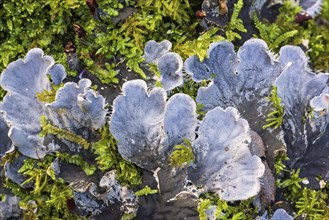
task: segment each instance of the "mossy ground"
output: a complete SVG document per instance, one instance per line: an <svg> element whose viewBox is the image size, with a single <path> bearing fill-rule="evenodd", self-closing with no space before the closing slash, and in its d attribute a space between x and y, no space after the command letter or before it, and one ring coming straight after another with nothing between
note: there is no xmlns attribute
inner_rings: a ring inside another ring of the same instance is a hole
<svg viewBox="0 0 329 220"><path fill-rule="evenodd" d="M242 20L238 18L239 12L243 5L243 1L238 1L229 25L225 28L212 27L209 31L204 31L195 15L195 11L201 8L201 1L178 0L152 0L140 1L98 0L99 6L106 14L98 19L94 18L84 1L76 0L43 0L39 1L25 0L5 0L0 7L0 73L11 62L25 55L30 48L39 47L68 69L64 47L69 41L74 42L80 66L98 77L103 84L114 84L119 83L118 66L122 63L142 78L147 77L140 66L143 61L143 47L148 40L160 41L166 39L170 40L173 44L173 50L181 55L184 59L194 54L198 55L202 59L206 57L206 52L210 43L225 39L232 41L240 39L239 33L245 31ZM106 127L99 130L99 138L98 142L83 144L92 146L90 150L94 155L96 163L92 165L86 164L82 157L63 154L51 155L40 161L32 160L27 160L19 171L28 177L27 183L34 183L34 188L23 189L8 179L4 185L12 190L12 192L22 198L21 206L26 219L54 219L59 218L76 219L80 218L68 210L67 201L72 198L72 191L64 181L55 177L50 165L56 158L78 165L88 174L92 174L96 169L101 171L116 169L121 183L126 185L135 186L141 183L140 171L133 165L122 159L117 150L115 141ZM255 19L255 24L259 31L256 35L265 40L275 53L285 44L302 45L310 59L310 66L317 71L329 71L329 1L324 1L321 15L313 19L306 21L301 24L295 22L295 16L301 9L292 5L289 1L285 1L275 22L271 24L264 20ZM293 207L298 216L304 215L306 219L319 219L328 218L328 185L317 191L305 188L300 185L302 179L298 177L299 172L285 169L282 158L278 159L275 165L277 169L278 187L282 188L286 199L293 202ZM199 205L200 219L204 218L204 211L211 205L216 205L218 213L223 212L227 214L217 216L221 219L248 219L257 215L256 209L251 205L251 201L243 202L236 204L229 204L220 200L213 195L204 195ZM172 93L183 92L188 94L195 98L197 89L204 84L187 81L185 85ZM129 7L136 9L129 17L120 19L122 9ZM80 25L87 33L83 36L78 36L73 25ZM2 162L14 159L19 153L15 152L3 157ZM29 205L28 200L35 200L38 208L36 213L32 210L36 207ZM73 77L79 74L79 70L71 70L67 73ZM283 171L289 175L285 179L279 180ZM5 94L4 90L0 86L0 101ZM54 94L49 94L50 99L45 101L53 100ZM117 23L113 23L113 18L119 18ZM63 134L59 130L54 135ZM146 193L153 192L148 189Z"/></svg>

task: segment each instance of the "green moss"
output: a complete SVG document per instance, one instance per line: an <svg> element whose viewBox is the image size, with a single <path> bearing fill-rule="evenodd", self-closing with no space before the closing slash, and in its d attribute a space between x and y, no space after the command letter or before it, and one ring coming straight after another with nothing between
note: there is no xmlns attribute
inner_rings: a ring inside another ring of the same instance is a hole
<svg viewBox="0 0 329 220"><path fill-rule="evenodd" d="M175 52L179 54L185 59L193 55L197 55L200 59L202 61L207 57L207 53L209 46L211 43L221 41L225 39L224 37L217 35L217 32L221 29L219 28L213 28L206 32L205 32L199 37L197 39L182 41L184 38L181 39L182 42L175 45L173 49Z"/></svg>
<svg viewBox="0 0 329 220"><path fill-rule="evenodd" d="M322 5L321 15L316 18L306 21L301 24L296 23L295 20L297 13L301 11L301 8L292 3L291 1L285 0L282 7L280 9L280 13L275 22L271 24L266 21L259 22L257 18L254 18L255 24L259 31L259 37L263 39L269 46L272 49L277 53L281 47L288 44L293 45L303 45L308 49L306 53L310 58L313 68L318 71L324 71L329 70L329 26L325 22L321 25L321 20L325 19L329 20L328 16L329 12L329 1L323 1L323 7Z"/></svg>
<svg viewBox="0 0 329 220"><path fill-rule="evenodd" d="M63 153L57 152L56 154L57 158L59 158L64 161L68 163L73 164L78 166L84 171L87 176L93 175L97 168L95 165L90 164L84 160L84 159L81 155L77 154L73 155L67 153Z"/></svg>
<svg viewBox="0 0 329 220"><path fill-rule="evenodd" d="M136 216L137 215L133 214L124 213L124 214L121 218L120 220L130 220L135 218Z"/></svg>
<svg viewBox="0 0 329 220"><path fill-rule="evenodd" d="M135 194L137 196L145 196L154 194L158 193L158 190L156 189L152 189L148 186L146 185L143 189L136 191Z"/></svg>
<svg viewBox="0 0 329 220"><path fill-rule="evenodd" d="M154 63L148 63L148 69L156 75L154 76L160 77L161 75L161 74L158 69L157 65ZM157 82L159 82L158 80Z"/></svg>
<svg viewBox="0 0 329 220"><path fill-rule="evenodd" d="M206 220L207 218L206 211L210 208L211 204L211 201L208 199L203 199L201 198L199 202L199 204L197 208L197 209L199 213L199 219L202 220Z"/></svg>
<svg viewBox="0 0 329 220"><path fill-rule="evenodd" d="M259 35L261 39L262 39L268 44L269 48L273 49L274 51L278 51L281 47L287 44L292 41L294 36L297 36L298 30L295 29L299 26L295 21L295 17L301 10L301 8L294 5L289 1L284 1L284 5L280 9L280 13L276 20L276 22L271 24L268 22L260 22L255 14L254 19L255 25L259 31Z"/></svg>
<svg viewBox="0 0 329 220"><path fill-rule="evenodd" d="M323 71L329 71L329 24L320 24L316 21L312 20L307 23L308 26L305 29L305 36L303 39L309 39L309 49L306 54L309 56L313 66L316 70ZM321 16L317 20L320 22L321 19L326 19L327 23L329 20L329 1L323 1L322 9L321 12Z"/></svg>
<svg viewBox="0 0 329 220"><path fill-rule="evenodd" d="M55 97L58 90L59 89L65 85L63 84L62 84L58 86L54 85L52 85L50 90L45 90L42 92L36 94L37 98L40 102L43 102L50 103L55 101Z"/></svg>
<svg viewBox="0 0 329 220"><path fill-rule="evenodd" d="M258 29L260 33L261 38L266 41L270 49L278 49L292 38L299 32L297 30L293 30L286 32L285 32L279 28L279 26L275 24L275 23L269 26L271 28L267 28L269 24L265 23L261 23L258 19L257 16L254 16L255 25Z"/></svg>
<svg viewBox="0 0 329 220"><path fill-rule="evenodd" d="M21 173L28 178L22 184L23 186L30 183L34 184L33 194L40 194L41 192L48 183L49 177L54 178L55 178L54 173L50 164L54 159L53 157L48 157L42 161L37 161L33 159L28 159L24 160L24 164L18 171L18 173Z"/></svg>
<svg viewBox="0 0 329 220"><path fill-rule="evenodd" d="M45 0L38 1L38 2L30 0L5 0L0 14L2 18L0 22L0 46L2 49L0 55L0 71L10 62L21 56L25 55L28 50L34 47L40 47L45 49L46 53L53 52L50 54L58 54L58 56L64 56L62 55L64 41L68 39L71 36L67 34L72 26L72 16L81 17L82 14L87 12L84 8L84 2L77 0L62 1L58 0L51 1Z"/></svg>
<svg viewBox="0 0 329 220"><path fill-rule="evenodd" d="M193 13L189 0L150 0L139 2L127 0L122 3L118 0L98 0L99 7L108 15L102 17L102 21L95 21L89 11L85 1L72 0L64 1L56 0L52 1L46 0L35 2L31 0L5 0L0 15L3 19L0 22L0 47L4 49L0 52L0 72L10 62L25 55L28 50L34 47L39 47L52 56L67 68L66 57L64 53L64 45L69 41L75 42L78 57L81 65L100 78L103 83L117 83L116 74L117 64L125 61L127 66L142 77L146 77L139 65L143 60L142 55L145 42L151 39L160 40L166 38L170 40L196 30L185 31L190 28L190 24L196 21L191 17ZM113 24L111 18L119 15L119 10L126 6L136 7L137 11L125 20ZM75 36L73 24L77 24L86 30L86 35L80 38ZM103 64L113 60L110 69ZM71 75L76 75L75 71L67 71Z"/></svg>
<svg viewBox="0 0 329 220"><path fill-rule="evenodd" d="M98 167L101 171L112 170L116 170L117 178L121 184L125 185L127 184L131 186L136 186L141 184L141 179L140 172L136 166L123 159L119 153L117 147L116 142L112 135L110 134L109 129L107 125L100 129L100 133L101 137L99 141L93 143L92 148L96 156L96 160Z"/></svg>
<svg viewBox="0 0 329 220"><path fill-rule="evenodd" d="M243 22L238 16L243 6L244 5L243 0L238 0L238 2L234 4L234 10L229 23L225 29L226 40L233 41L237 39L241 39L241 37L239 33L236 32L247 32L243 24Z"/></svg>
<svg viewBox="0 0 329 220"><path fill-rule="evenodd" d="M195 157L192 149L191 144L188 139L184 139L184 145L178 145L174 146L174 150L173 151L170 155L169 160L170 158L170 164L175 167L180 167L188 165L194 162L195 161Z"/></svg>
<svg viewBox="0 0 329 220"><path fill-rule="evenodd" d="M4 166L6 162L8 162L12 163L20 154L16 149L15 150L5 154L5 155L0 158L0 166Z"/></svg>
<svg viewBox="0 0 329 220"><path fill-rule="evenodd" d="M282 106L281 105L281 98L278 97L277 92L277 87L275 86L273 86L271 91L271 95L269 98L273 106L274 110L270 113L267 116L266 122L268 122L268 124L264 125L263 128L264 129L271 127L273 127L276 129L282 124L283 120L284 110Z"/></svg>
<svg viewBox="0 0 329 220"><path fill-rule="evenodd" d="M283 172L287 170L286 168L285 161L288 161L289 159L286 153L287 152L281 151L275 156L275 158L274 169L276 174L279 175L283 173Z"/></svg>
<svg viewBox="0 0 329 220"><path fill-rule="evenodd" d="M23 210L24 219L80 219L79 217L69 211L67 204L67 200L73 198L73 192L69 186L60 178L56 178L53 170L51 164L55 159L56 157L52 155L48 155L41 160L29 159L31 158L25 160L23 166L19 169L19 173L22 173L27 179L22 185L30 184L34 187L25 189L8 179L5 180L4 186L10 189L16 196L21 197L20 206ZM35 201L35 205L28 201Z"/></svg>
<svg viewBox="0 0 329 220"><path fill-rule="evenodd" d="M0 85L0 101L2 101L4 96L5 96L6 92Z"/></svg>
<svg viewBox="0 0 329 220"><path fill-rule="evenodd" d="M205 118L206 112L203 110L204 104L197 103L196 113L198 114L198 120L201 120L199 121L203 120L204 116Z"/></svg>
<svg viewBox="0 0 329 220"><path fill-rule="evenodd" d="M325 219L324 215L327 209L328 209L326 205L327 194L322 193L319 189L319 191L311 190L313 189L304 188L301 193L301 195L297 202L296 200L296 205L295 205L298 211L298 212L295 217L296 218L299 216L303 216L304 219L316 220L320 220Z"/></svg>
<svg viewBox="0 0 329 220"><path fill-rule="evenodd" d="M4 194L0 194L0 202L5 202L6 200L6 195Z"/></svg>
<svg viewBox="0 0 329 220"><path fill-rule="evenodd" d="M290 178L282 180L278 179L276 181L276 185L281 188L286 189L286 191L285 195L287 199L289 199L294 202L298 201L298 200L300 196L300 190L302 189L301 185L300 185L303 180L308 180L305 178L301 178L299 177L300 171L300 169L296 170L298 171L294 170L290 171L288 170L284 172L288 172L290 174Z"/></svg>
<svg viewBox="0 0 329 220"><path fill-rule="evenodd" d="M216 207L216 211L215 213L216 219L230 220L234 219L235 220L245 220L254 219L258 212L257 208L254 208L252 205L253 198L246 200L237 202L233 204L222 200L216 195L213 193L207 193L203 195L202 195L199 201L199 204L197 209L199 213L199 218L202 219L207 219L206 212L211 206L215 206Z"/></svg>
<svg viewBox="0 0 329 220"><path fill-rule="evenodd" d="M81 146L85 149L88 149L90 145L87 140L82 137L71 132L52 125L47 121L46 116L41 116L40 119L40 124L42 128L42 130L39 135L42 136L47 136L45 135L50 134L54 135L60 139L67 140L77 144Z"/></svg>
<svg viewBox="0 0 329 220"><path fill-rule="evenodd" d="M296 170L287 170L284 166L280 166L280 169L276 172L278 176L276 180L276 185L283 190L284 198L290 201L296 212L296 218L301 216L305 219L310 220L318 220L327 219L329 216L329 208L327 207L328 193L328 187L321 187L320 189L316 190L301 186L301 182L308 179L299 177L300 169ZM287 160L287 157L283 154L279 156L279 161L283 160ZM279 178L284 176L283 173L289 174L289 177L283 180L279 179Z"/></svg>
<svg viewBox="0 0 329 220"><path fill-rule="evenodd" d="M181 25L190 21L191 11L189 0L146 0L142 2L139 1L137 4L142 8L142 10L148 11L147 10L157 13L155 14L159 14L163 17L167 17L170 18L176 22Z"/></svg>

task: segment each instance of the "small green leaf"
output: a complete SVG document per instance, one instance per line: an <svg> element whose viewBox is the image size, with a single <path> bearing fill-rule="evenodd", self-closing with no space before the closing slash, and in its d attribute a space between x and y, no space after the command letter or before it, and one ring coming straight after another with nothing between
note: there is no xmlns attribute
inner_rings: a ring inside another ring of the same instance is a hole
<svg viewBox="0 0 329 220"><path fill-rule="evenodd" d="M177 145L174 147L174 151L171 153L170 157L170 161L171 165L175 167L179 167L187 165L194 162L195 158L192 148L190 145L189 141L186 139L184 139L184 141L187 146L183 145Z"/></svg>
<svg viewBox="0 0 329 220"><path fill-rule="evenodd" d="M6 200L6 194L0 194L0 202L5 202Z"/></svg>
<svg viewBox="0 0 329 220"><path fill-rule="evenodd" d="M51 177L53 179L51 180L56 180L54 169L50 166L49 166L47 170L47 175Z"/></svg>
<svg viewBox="0 0 329 220"><path fill-rule="evenodd" d="M13 29L13 24L11 19L8 19L7 22L7 26L10 31L14 30Z"/></svg>

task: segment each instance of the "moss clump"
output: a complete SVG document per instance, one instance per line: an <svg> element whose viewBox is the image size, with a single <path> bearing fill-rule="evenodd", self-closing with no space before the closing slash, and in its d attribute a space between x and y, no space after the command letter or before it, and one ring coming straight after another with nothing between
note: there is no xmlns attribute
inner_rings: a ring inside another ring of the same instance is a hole
<svg viewBox="0 0 329 220"><path fill-rule="evenodd" d="M266 122L268 122L268 124L264 125L263 128L264 129L271 127L273 127L276 129L282 124L283 120L284 110L282 106L281 105L281 98L278 97L277 92L277 87L275 86L273 86L271 91L271 95L269 98L274 108L274 110L270 113L267 116Z"/></svg>
<svg viewBox="0 0 329 220"><path fill-rule="evenodd" d="M233 41L237 39L241 39L239 32L247 32L243 24L243 22L238 16L243 6L243 0L239 0L234 6L234 10L229 23L225 28L213 27L209 30L204 32L197 38L193 37L192 39L188 39L186 36L182 36L177 42L174 47L173 50L181 55L185 59L193 55L197 55L202 62L207 56L207 51L211 43L220 41L224 40ZM225 33L223 36L219 35L220 32ZM195 27L196 23L191 27Z"/></svg>
<svg viewBox="0 0 329 220"><path fill-rule="evenodd" d="M116 142L112 135L110 134L109 129L107 125L100 129L100 136L101 136L100 140L92 144L92 148L96 156L96 160L98 167L101 171L112 170L116 170L117 179L121 184L125 185L127 184L131 186L136 186L141 184L141 179L140 172L136 166L123 159L119 153L117 147Z"/></svg>
<svg viewBox="0 0 329 220"><path fill-rule="evenodd" d="M73 164L78 166L84 171L87 176L93 175L97 168L95 165L90 164L84 160L84 158L80 155L78 154L72 155L68 153L61 153L57 152L56 154L57 158L58 158L68 163Z"/></svg>
<svg viewBox="0 0 329 220"><path fill-rule="evenodd" d="M5 96L6 92L1 86L0 89L0 101L2 101L4 96Z"/></svg>
<svg viewBox="0 0 329 220"><path fill-rule="evenodd" d="M41 160L30 159L26 159L23 165L18 172L23 174L27 179L22 185L30 184L34 187L25 189L8 179L5 180L4 186L10 189L16 196L21 197L20 206L23 210L23 215L24 219L81 219L70 211L67 205L67 200L72 199L73 197L73 192L66 182L63 179L55 177L54 171L52 167L52 162L57 158L53 155L49 155Z"/></svg>
<svg viewBox="0 0 329 220"><path fill-rule="evenodd" d="M233 203L227 202L222 200L216 195L212 193L206 193L200 197L199 204L197 209L199 213L199 216L200 220L206 220L207 218L206 211L210 209L212 205L216 207L215 213L216 219L221 219L226 220L230 219L241 220L246 220L253 219L257 216L258 210L252 206L252 204L253 198L246 200Z"/></svg>
<svg viewBox="0 0 329 220"><path fill-rule="evenodd" d="M0 194L0 202L5 202L6 200L6 195L4 194Z"/></svg>
<svg viewBox="0 0 329 220"><path fill-rule="evenodd" d="M16 159L19 157L20 153L16 150L13 151L8 153L7 153L2 157L0 159L0 166L4 166L6 162L10 162L11 163Z"/></svg>
<svg viewBox="0 0 329 220"><path fill-rule="evenodd" d="M62 84L58 86L54 85L52 85L50 90L45 90L42 92L36 94L37 99L41 102L43 102L50 103L55 101L56 94L59 88L63 87L65 85L63 84Z"/></svg>
<svg viewBox="0 0 329 220"><path fill-rule="evenodd" d="M199 213L199 219L202 220L206 220L207 218L206 212L209 208L210 210L211 205L211 201L208 199L203 199L201 198L199 202L198 208L197 209Z"/></svg>
<svg viewBox="0 0 329 220"><path fill-rule="evenodd" d="M88 8L85 1L73 0L64 1L56 0L52 1L42 0L37 2L30 0L5 0L0 14L2 18L0 22L0 45L2 49L0 53L0 73L8 63L24 55L30 48L39 47L44 49L45 53L50 54L68 69L64 48L67 42L72 41L76 46L76 52L81 66L97 76L104 83L117 83L116 68L119 63L125 62L128 68L139 74L144 78L146 77L139 65L143 60L142 55L145 42L151 39L160 40L165 39L172 40L184 35L192 36L195 30L189 28L195 21L192 16L194 13L188 0L156 0L138 1L128 0L123 2L118 0L97 0L99 7L104 13L97 19ZM119 11L125 7L135 8L134 12L127 18L120 17ZM76 75L76 70L68 71L69 75ZM104 65L110 61L115 64Z"/></svg>
<svg viewBox="0 0 329 220"><path fill-rule="evenodd" d="M316 190L304 187L300 184L308 179L300 177L300 169L296 170L289 170L283 162L289 160L285 152L281 152L276 156L274 165L276 176L276 183L277 187L281 188L285 199L291 202L296 212L297 213L295 217L303 216L303 219L318 220L323 219L327 219L329 216L329 208L327 207L328 193L328 184L323 181L324 186L320 186L320 189ZM321 182L321 178L318 178L319 182ZM280 179L284 177L284 179Z"/></svg>
<svg viewBox="0 0 329 220"><path fill-rule="evenodd" d="M282 188L284 190L284 194L286 199L291 201L293 206L297 213L295 217L301 216L305 219L315 220L326 219L329 217L329 208L327 207L328 191L327 187L322 187L322 189L314 190L300 185L303 180L308 180L305 178L300 178L299 176L300 170L283 170L290 174L289 178L282 180L277 179L276 183L278 187Z"/></svg>
<svg viewBox="0 0 329 220"><path fill-rule="evenodd" d="M84 7L84 1L74 0L63 1L57 0L51 1L43 0L39 1L25 0L6 0L2 2L2 8L0 15L2 18L0 22L0 46L2 49L0 53L0 72L12 61L25 54L30 49L34 47L39 47L44 48L46 53L50 53L57 56L55 58L63 57L63 46L70 37L72 37L72 33L69 33L73 23L73 17L85 20L88 12Z"/></svg>
<svg viewBox="0 0 329 220"><path fill-rule="evenodd" d="M296 35L298 32L297 30L293 30L287 31L281 30L279 26L275 23L273 24L263 23L259 21L256 15L253 18L255 22L255 25L258 29L260 33L259 34L264 41L268 44L269 48L274 49L272 50L277 50L283 45Z"/></svg>
<svg viewBox="0 0 329 220"><path fill-rule="evenodd" d="M243 24L243 22L238 16L243 6L244 5L243 0L238 0L238 2L234 4L234 10L229 23L225 29L226 40L233 41L237 39L241 39L241 37L239 33L237 32L247 32Z"/></svg>
<svg viewBox="0 0 329 220"><path fill-rule="evenodd" d="M184 41L183 42L184 38L181 39L182 43L177 43L173 49L175 52L179 54L185 59L193 55L197 55L200 59L202 61L207 57L207 53L209 46L211 43L221 41L225 39L223 36L216 35L220 28L213 28L208 31L204 32L201 36L196 39ZM190 46L193 45L193 47Z"/></svg>
<svg viewBox="0 0 329 220"><path fill-rule="evenodd" d="M283 45L302 45L307 49L307 54L310 58L314 70L323 71L329 70L329 23L328 25L329 17L329 1L323 1L321 13L318 17L305 21L301 24L296 22L296 15L301 12L301 8L297 6L290 1L287 0L283 2L283 6L279 9L280 13L274 23L270 23L266 21L260 22L255 16L255 24L259 31L259 37L266 41L270 48L277 52Z"/></svg>
<svg viewBox="0 0 329 220"><path fill-rule="evenodd" d="M326 211L328 215L328 208L326 205L326 200L328 197L328 195L319 191L311 190L313 189L304 188L302 191L300 198L296 202L295 206L298 211L298 212L295 217L296 218L299 216L303 216L304 219L310 219L314 220L319 219L326 219L325 217Z"/></svg>
<svg viewBox="0 0 329 220"><path fill-rule="evenodd" d="M180 167L188 165L194 162L195 161L195 157L192 149L191 144L188 139L184 139L184 145L178 145L174 146L174 150L173 151L170 155L169 160L170 158L170 164L175 167Z"/></svg>
<svg viewBox="0 0 329 220"><path fill-rule="evenodd" d="M137 196L145 196L154 194L158 193L158 190L156 189L152 189L148 186L146 185L143 189L136 191L135 194Z"/></svg>

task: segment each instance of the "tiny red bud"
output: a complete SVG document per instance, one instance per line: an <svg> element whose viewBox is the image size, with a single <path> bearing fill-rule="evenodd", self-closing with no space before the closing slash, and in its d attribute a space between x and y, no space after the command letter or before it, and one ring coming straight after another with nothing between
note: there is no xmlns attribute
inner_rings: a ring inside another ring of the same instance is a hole
<svg viewBox="0 0 329 220"><path fill-rule="evenodd" d="M300 13L298 14L297 14L295 18L295 22L300 24L313 18L308 14L306 13Z"/></svg>
<svg viewBox="0 0 329 220"><path fill-rule="evenodd" d="M207 15L205 11L199 10L197 10L195 14L196 17L199 18L203 18L207 16L205 15Z"/></svg>

